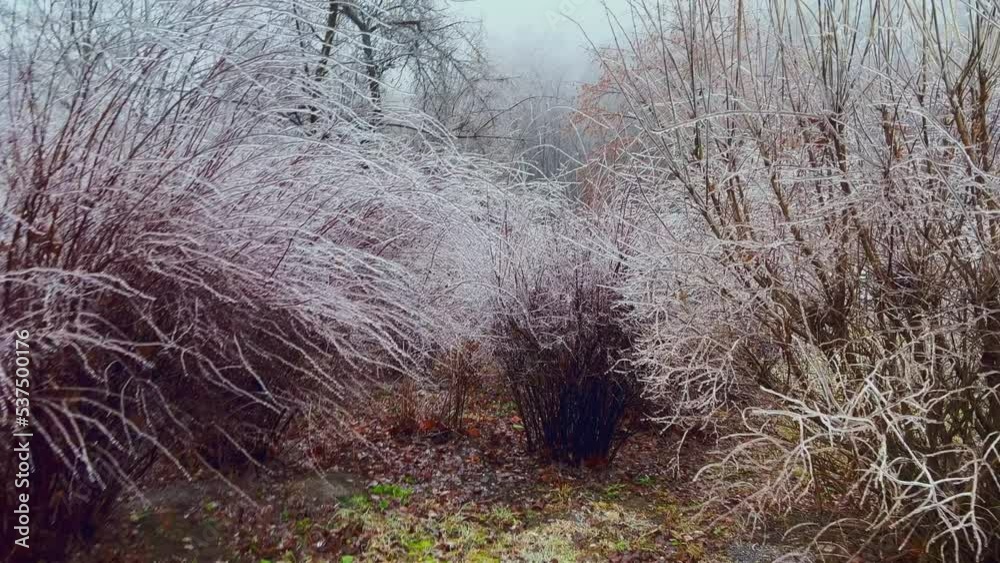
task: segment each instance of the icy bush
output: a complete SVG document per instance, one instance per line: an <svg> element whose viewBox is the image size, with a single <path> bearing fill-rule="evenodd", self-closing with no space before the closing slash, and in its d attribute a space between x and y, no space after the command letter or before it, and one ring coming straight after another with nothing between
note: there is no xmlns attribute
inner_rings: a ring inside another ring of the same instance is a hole
<svg viewBox="0 0 1000 563"><path fill-rule="evenodd" d="M496 289L491 334L495 355L524 425L528 449L549 460L600 467L609 463L626 437L620 425L637 396L637 377L630 362L633 331L615 289L624 273L621 262L614 253L603 253L607 240L601 213L581 207L558 195L540 193L519 195L520 209L505 215L496 249Z"/></svg>
<svg viewBox="0 0 1000 563"><path fill-rule="evenodd" d="M428 303L458 298L439 276L463 256L420 260L434 247L452 248L477 231L464 207L488 186L491 173L457 153L443 136L421 117L383 110L374 115L343 94L350 86L331 73L322 81L297 69L316 62L285 3L183 2L137 4L125 1L99 4L85 19L69 5L7 7L16 26L4 57L0 197L0 303L2 428L13 432L13 331L30 330L31 386L33 555L59 560L76 533L89 533L123 487L131 487L156 459L166 459L181 470L262 459L291 416L303 413L336 419L340 405L367 392L368 381L417 374L428 352L442 346L461 325L460 316ZM382 126L393 121L409 125L410 134L389 135ZM3 489L5 507L13 504L10 480ZM6 550L11 514L2 518ZM8 440L0 455L13 459Z"/></svg>
<svg viewBox="0 0 1000 563"><path fill-rule="evenodd" d="M819 534L818 540L839 540L837 555L850 559L853 547L910 549L955 561L994 560L1000 552L1000 286L996 104L997 23L974 2L946 14L893 5L771 3L767 10L700 0L679 11L636 1L634 7L648 24L601 56L605 74L584 96L592 126L614 140L605 152L617 178L606 188L646 204L656 217L636 225L655 234L655 242L631 251L625 294L643 328L637 362L649 369L648 391L667 408L664 423L704 424L757 385L764 389L759 408L745 411L747 432L733 437L719 471L753 469L766 483L730 481L719 499L744 498L763 515L808 499L844 518L822 532L853 530L846 538Z"/></svg>

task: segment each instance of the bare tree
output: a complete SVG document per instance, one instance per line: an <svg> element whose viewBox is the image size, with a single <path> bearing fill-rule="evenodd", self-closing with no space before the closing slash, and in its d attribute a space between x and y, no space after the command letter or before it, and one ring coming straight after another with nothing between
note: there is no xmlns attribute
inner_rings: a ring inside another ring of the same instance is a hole
<svg viewBox="0 0 1000 563"><path fill-rule="evenodd" d="M317 3L293 2L294 26L300 36L300 44L304 52L316 52L316 60L303 65L303 73L314 80L307 87L313 97L325 97L331 94L324 84L331 73L336 75L338 87L343 88L344 81L360 86L367 110L373 114L375 123L386 124L379 117L386 102L386 89L412 97L416 107L449 126L455 134L467 134L471 124L452 118L488 112L491 76L479 44L478 27L473 23L456 18L445 5L435 0L405 0L397 2L332 0ZM319 117L311 110L306 112L313 123ZM297 113L292 116L300 121L303 117Z"/></svg>

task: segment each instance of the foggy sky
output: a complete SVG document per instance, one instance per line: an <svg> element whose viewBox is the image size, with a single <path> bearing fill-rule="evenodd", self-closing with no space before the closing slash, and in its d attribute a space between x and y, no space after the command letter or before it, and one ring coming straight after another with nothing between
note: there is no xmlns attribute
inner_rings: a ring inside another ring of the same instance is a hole
<svg viewBox="0 0 1000 563"><path fill-rule="evenodd" d="M452 0L455 11L468 19L481 21L486 37L486 44L491 60L499 72L518 75L537 73L548 78L574 81L588 78L593 66L588 39L599 45L609 40L611 35L604 5L622 16L627 12L627 0L504 0Z"/></svg>

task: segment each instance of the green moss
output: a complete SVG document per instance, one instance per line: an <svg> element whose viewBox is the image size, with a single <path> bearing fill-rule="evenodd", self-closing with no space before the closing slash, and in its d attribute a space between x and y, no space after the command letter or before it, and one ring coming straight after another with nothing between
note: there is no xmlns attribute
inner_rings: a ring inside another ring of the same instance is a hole
<svg viewBox="0 0 1000 563"><path fill-rule="evenodd" d="M361 494L349 496L342 502L342 506L348 509L361 511L369 509L372 507L371 501L367 495Z"/></svg>
<svg viewBox="0 0 1000 563"><path fill-rule="evenodd" d="M369 493L373 496L381 497L384 499L389 499L397 501L401 504L405 504L413 494L413 490L408 487L394 484L384 483L375 485L369 488Z"/></svg>
<svg viewBox="0 0 1000 563"><path fill-rule="evenodd" d="M418 536L404 540L403 544L409 556L418 558L426 554L432 550L435 544L434 539L424 536Z"/></svg>
<svg viewBox="0 0 1000 563"><path fill-rule="evenodd" d="M654 483L654 478L649 475L644 474L636 477L635 483L642 486L652 486Z"/></svg>
<svg viewBox="0 0 1000 563"><path fill-rule="evenodd" d="M470 553L466 559L471 563L501 563L501 559L487 552L481 550L477 550Z"/></svg>
<svg viewBox="0 0 1000 563"><path fill-rule="evenodd" d="M604 499L613 501L621 498L626 489L625 485L620 483L616 483L608 486L604 488L602 495Z"/></svg>
<svg viewBox="0 0 1000 563"><path fill-rule="evenodd" d="M509 528L517 526L521 523L516 514L506 505L494 505L490 510L488 517L489 521L496 525Z"/></svg>

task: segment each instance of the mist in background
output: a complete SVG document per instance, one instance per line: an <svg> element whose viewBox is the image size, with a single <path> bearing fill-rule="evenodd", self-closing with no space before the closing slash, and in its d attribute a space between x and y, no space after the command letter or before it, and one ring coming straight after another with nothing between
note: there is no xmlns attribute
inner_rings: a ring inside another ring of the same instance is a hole
<svg viewBox="0 0 1000 563"><path fill-rule="evenodd" d="M534 75L556 82L573 83L591 79L597 74L591 43L599 46L612 39L611 26L608 20L608 10L621 15L628 13L628 0L468 0L453 2L455 13L482 23L487 55L498 72L515 77L528 77Z"/></svg>

